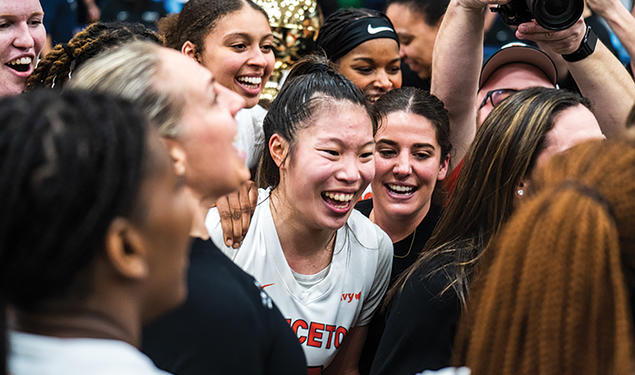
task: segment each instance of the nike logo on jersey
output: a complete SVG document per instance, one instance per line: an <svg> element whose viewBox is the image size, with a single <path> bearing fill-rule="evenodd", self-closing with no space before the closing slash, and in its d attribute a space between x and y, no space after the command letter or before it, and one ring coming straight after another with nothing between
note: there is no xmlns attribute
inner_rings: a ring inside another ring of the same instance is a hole
<svg viewBox="0 0 635 375"><path fill-rule="evenodd" d="M392 28L384 26L385 27L374 27L368 23L367 32L372 35L379 33L379 32L388 31L394 32L394 30Z"/></svg>
<svg viewBox="0 0 635 375"><path fill-rule="evenodd" d="M261 286L261 289L265 289L265 288L273 285L276 283L269 283L271 284L266 284Z"/></svg>
<svg viewBox="0 0 635 375"><path fill-rule="evenodd" d="M361 291L357 293L343 293L341 299L341 301L346 301L349 303L351 303L353 301L353 297L355 300L360 300L361 298Z"/></svg>

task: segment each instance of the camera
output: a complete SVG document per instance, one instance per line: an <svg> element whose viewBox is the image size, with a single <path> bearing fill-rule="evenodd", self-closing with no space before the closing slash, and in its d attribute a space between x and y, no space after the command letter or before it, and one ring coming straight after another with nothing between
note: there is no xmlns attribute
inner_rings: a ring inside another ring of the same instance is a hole
<svg viewBox="0 0 635 375"><path fill-rule="evenodd" d="M545 29L554 30L563 30L568 28L575 24L582 14L584 7L584 0L511 0L508 4L500 5L496 8L492 8L492 11L499 13L506 24L511 25L517 25L535 19L537 23Z"/></svg>

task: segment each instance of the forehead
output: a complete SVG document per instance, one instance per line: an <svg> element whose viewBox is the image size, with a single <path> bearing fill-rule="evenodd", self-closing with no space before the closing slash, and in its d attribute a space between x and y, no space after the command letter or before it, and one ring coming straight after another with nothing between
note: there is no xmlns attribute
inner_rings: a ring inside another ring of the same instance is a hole
<svg viewBox="0 0 635 375"><path fill-rule="evenodd" d="M5 16L18 16L20 17L27 16L27 17L35 13L43 13L42 8L38 0L0 0L0 17Z"/></svg>
<svg viewBox="0 0 635 375"><path fill-rule="evenodd" d="M396 29L402 29L398 32L404 32L411 28L420 22L423 23L423 17L418 17L418 14L409 6L404 4L396 3L392 3L386 10L386 14L394 25Z"/></svg>
<svg viewBox="0 0 635 375"><path fill-rule="evenodd" d="M423 116L409 112L401 111L389 113L386 117L377 133L376 140L389 139L403 144L430 143L437 144L436 139L436 129L430 120Z"/></svg>
<svg viewBox="0 0 635 375"><path fill-rule="evenodd" d="M370 40L364 42L354 48L340 60L346 60L352 62L357 59L370 59L376 62L388 63L396 59L399 60L399 48L398 44L394 39L388 38L379 38Z"/></svg>
<svg viewBox="0 0 635 375"><path fill-rule="evenodd" d="M331 98L325 98L315 109L311 117L309 126L305 128L298 133L298 137L311 138L317 141L325 141L331 139L338 139L343 143L351 145L363 144L373 140L373 135L372 122L365 108L361 106L345 100L335 100Z"/></svg>
<svg viewBox="0 0 635 375"><path fill-rule="evenodd" d="M220 18L215 26L207 36L212 39L222 38L226 35L231 34L249 34L261 38L272 33L267 19L264 14L257 10L245 4L241 9L232 12L225 15Z"/></svg>
<svg viewBox="0 0 635 375"><path fill-rule="evenodd" d="M521 63L515 63L502 66L492 74L479 91L479 98L483 98L488 91L506 88L520 90L526 89L532 87L539 87L554 88L554 86L540 69L532 65Z"/></svg>

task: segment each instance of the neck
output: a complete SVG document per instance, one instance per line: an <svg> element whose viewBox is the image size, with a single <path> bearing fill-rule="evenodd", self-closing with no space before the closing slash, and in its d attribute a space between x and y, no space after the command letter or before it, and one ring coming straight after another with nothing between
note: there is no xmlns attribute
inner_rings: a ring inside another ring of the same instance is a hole
<svg viewBox="0 0 635 375"><path fill-rule="evenodd" d="M325 268L331 261L336 230L316 228L308 225L302 214L289 203L278 189L274 189L271 195L269 203L277 233L285 256L289 265L297 272L305 274L314 274Z"/></svg>
<svg viewBox="0 0 635 375"><path fill-rule="evenodd" d="M208 212L212 205L209 201L204 199L194 191L191 189L187 188L186 193L188 196L188 200L193 214L192 227L190 231L190 236L193 237L205 240L209 239L209 233L205 225L205 219Z"/></svg>
<svg viewBox="0 0 635 375"><path fill-rule="evenodd" d="M410 215L392 215L381 207L374 205L370 215L370 219L389 235L393 243L401 241L413 232L423 220L429 211L430 207L430 202L427 202L427 204L419 210Z"/></svg>
<svg viewBox="0 0 635 375"><path fill-rule="evenodd" d="M120 340L128 343L136 347L140 346L140 321L122 319L123 313L111 313L106 309L77 304L78 305L68 305L48 308L42 312L29 312L21 310L12 311L13 319L11 327L19 331L48 336L64 338L90 338Z"/></svg>

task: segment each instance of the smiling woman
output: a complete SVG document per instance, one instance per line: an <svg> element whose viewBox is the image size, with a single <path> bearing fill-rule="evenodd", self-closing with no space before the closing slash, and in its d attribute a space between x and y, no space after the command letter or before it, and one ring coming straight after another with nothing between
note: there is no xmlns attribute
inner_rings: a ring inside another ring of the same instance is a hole
<svg viewBox="0 0 635 375"><path fill-rule="evenodd" d="M5 0L0 2L0 57L2 64L0 68L0 96L18 94L23 91L27 79L34 69L45 41L46 35L42 21L44 16L42 9L38 0L31 0L11 1Z"/></svg>
<svg viewBox="0 0 635 375"><path fill-rule="evenodd" d="M316 43L326 54L328 59L337 65L339 72L352 81L363 92L369 101L374 102L382 95L391 90L401 87L402 80L400 67L399 42L397 35L391 22L384 14L370 9L340 9L328 17L320 29Z"/></svg>
<svg viewBox="0 0 635 375"><path fill-rule="evenodd" d="M297 335L306 355L308 364L317 374L323 369L339 374L357 370L357 363L368 325L387 287L392 258L391 242L388 236L352 207L374 175L373 152L377 121L361 92L348 80L329 66L314 60L305 60L297 63L265 118L264 127L267 145L259 171L259 184L266 189L260 189L258 205L242 246L238 250L224 246L218 213L213 209L207 217L207 225L214 241L233 261L263 284Z"/></svg>

